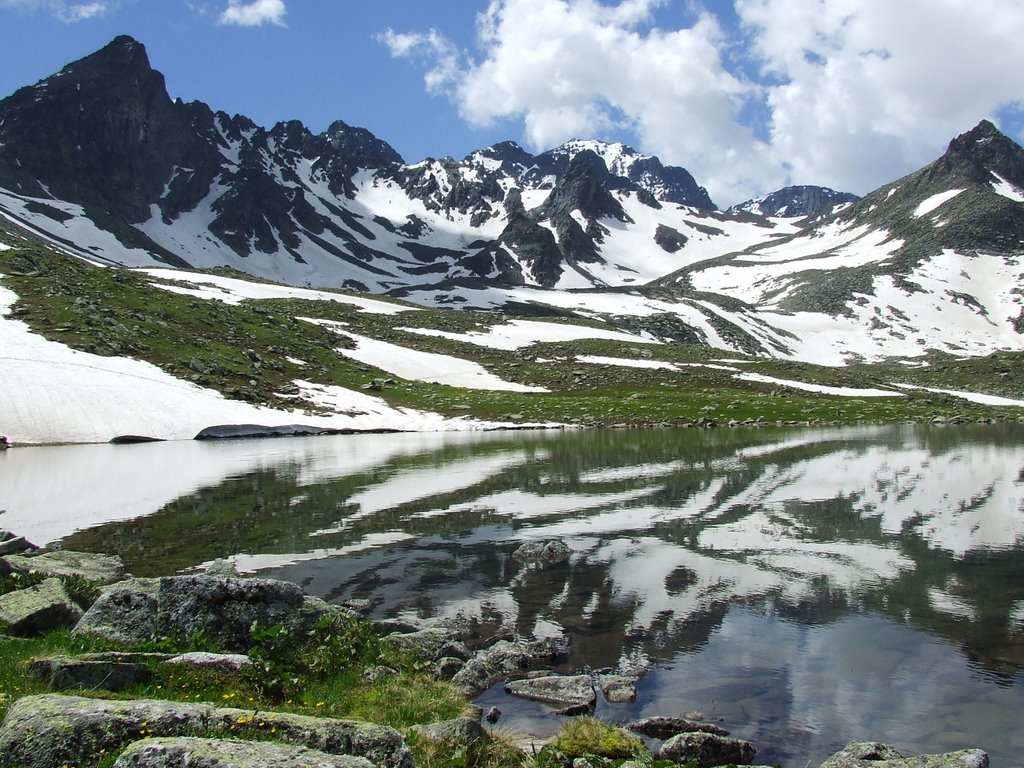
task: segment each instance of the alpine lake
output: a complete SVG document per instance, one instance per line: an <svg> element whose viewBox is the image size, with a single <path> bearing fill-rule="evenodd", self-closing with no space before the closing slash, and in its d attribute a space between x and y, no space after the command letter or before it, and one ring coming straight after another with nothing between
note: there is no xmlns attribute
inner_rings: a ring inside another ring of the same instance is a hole
<svg viewBox="0 0 1024 768"><path fill-rule="evenodd" d="M911 755L977 747L987 750L996 766L1024 761L1024 424L774 429L606 430L361 435L265 440L17 448L0 454L0 525L40 543L119 555L136 577L193 571L218 558L229 558L241 572L292 581L329 602L363 601L373 618L429 619L461 613L527 637L565 633L573 647L566 670L619 670L640 676L636 703L612 705L600 698L596 716L618 724L643 716L697 713L758 747L758 763L798 768L814 764L852 740L882 740ZM499 728L543 736L555 732L562 721L543 705L509 698L498 684L477 701L503 710ZM540 566L512 559L520 544L561 539L573 552L567 561Z"/></svg>

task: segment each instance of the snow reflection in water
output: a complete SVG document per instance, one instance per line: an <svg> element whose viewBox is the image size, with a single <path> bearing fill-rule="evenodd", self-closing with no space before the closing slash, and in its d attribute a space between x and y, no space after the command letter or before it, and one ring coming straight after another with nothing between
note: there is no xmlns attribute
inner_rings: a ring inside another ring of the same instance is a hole
<svg viewBox="0 0 1024 768"><path fill-rule="evenodd" d="M232 557L241 568L291 580L327 600L369 599L379 615L427 618L464 612L528 635L566 631L573 640L572 666L648 668L636 705L601 705L601 715L612 719L700 710L762 747L760 761L803 765L856 738L887 740L913 753L980 745L1005 765L1024 749L1017 713L1022 712L1024 648L1024 430L1016 426L947 428L876 427L846 430L597 432L362 436L262 442L15 450L0 456L3 525L43 541L63 538L64 547L120 552L136 575L187 569L219 557ZM510 555L523 541L561 537L575 551L569 562L543 570L521 567ZM484 700L501 702L506 727L548 732L558 725L540 705L511 704L495 689Z"/></svg>

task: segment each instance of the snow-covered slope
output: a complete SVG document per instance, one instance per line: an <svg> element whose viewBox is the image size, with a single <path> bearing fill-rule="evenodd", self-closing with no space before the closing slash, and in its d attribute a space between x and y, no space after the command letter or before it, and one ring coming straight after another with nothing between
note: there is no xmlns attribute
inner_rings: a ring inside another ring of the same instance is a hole
<svg viewBox="0 0 1024 768"><path fill-rule="evenodd" d="M102 264L186 269L224 267L303 288L342 287L405 298L420 304L554 314L565 311L610 319L628 332L751 353L837 364L942 351L970 355L1023 347L1024 308L1016 291L1024 245L1024 151L987 121L952 142L946 154L924 169L858 199L820 187L790 187L721 213L689 173L620 144L578 139L536 156L508 141L456 158L430 158L409 165L384 140L339 121L318 135L293 120L264 130L250 120L171 99L140 42L121 36L100 51L0 102L0 223L8 222L65 251Z"/></svg>

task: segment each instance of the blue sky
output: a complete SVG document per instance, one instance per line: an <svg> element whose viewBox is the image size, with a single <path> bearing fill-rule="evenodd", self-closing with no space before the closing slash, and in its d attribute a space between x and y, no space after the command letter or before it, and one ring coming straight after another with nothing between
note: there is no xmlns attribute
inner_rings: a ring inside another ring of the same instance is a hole
<svg viewBox="0 0 1024 768"><path fill-rule="evenodd" d="M817 183L862 194L935 158L950 139L987 117L1020 142L1024 137L1024 6L1017 0L529 0L375 0L0 0L0 96L36 81L102 46L118 34L130 34L145 44L154 67L164 73L171 96L203 100L216 109L248 115L261 125L297 118L318 132L335 119L368 128L410 160L468 152L510 138L537 152L574 137L621 141L690 170L721 206L792 183Z"/></svg>

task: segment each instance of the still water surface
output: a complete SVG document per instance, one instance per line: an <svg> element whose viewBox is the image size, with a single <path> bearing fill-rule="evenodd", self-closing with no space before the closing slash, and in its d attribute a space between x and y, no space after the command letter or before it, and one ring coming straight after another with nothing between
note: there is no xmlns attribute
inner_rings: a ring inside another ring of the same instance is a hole
<svg viewBox="0 0 1024 768"><path fill-rule="evenodd" d="M375 616L436 617L463 612L531 636L564 632L572 639L572 668L646 670L635 705L599 704L598 716L621 722L640 716L698 711L759 747L758 762L804 768L854 739L886 741L914 754L978 746L989 751L995 766L1020 764L1024 744L1024 429L1015 424L983 427L875 427L825 430L615 431L353 436L288 440L16 449L0 456L0 525L44 543L119 554L135 575L160 575L228 557L242 570L293 581L326 600L369 599ZM544 735L559 725L543 706L507 700L498 685L481 700L501 706L503 727ZM510 555L522 542L560 538L574 550L569 562L543 569L520 566Z"/></svg>

